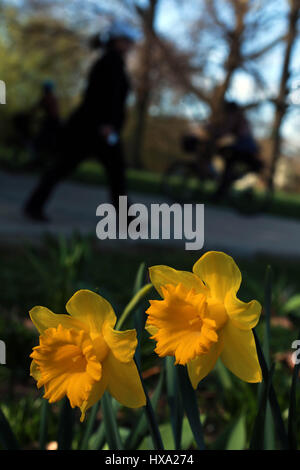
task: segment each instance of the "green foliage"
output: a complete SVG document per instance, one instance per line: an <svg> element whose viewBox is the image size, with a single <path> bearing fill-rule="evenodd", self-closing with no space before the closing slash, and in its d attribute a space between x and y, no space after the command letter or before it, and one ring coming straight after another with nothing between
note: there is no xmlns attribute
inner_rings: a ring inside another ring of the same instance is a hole
<svg viewBox="0 0 300 470"><path fill-rule="evenodd" d="M8 365L0 368L0 393L8 398L1 403L2 417L0 425L1 446L8 449L19 444L21 448L44 448L52 441L57 441L59 448L86 449L124 448L129 449L159 448L174 449L203 448L216 449L246 449L251 445L256 448L296 448L299 442L299 420L297 412L298 393L297 389L298 367L294 369L293 379L284 363L276 362L276 366L271 372L269 364L275 360L274 353L288 351L296 337L298 302L289 294L298 290L297 266L273 262L272 286L268 275L264 289L264 266L268 264L267 260L239 260L244 277L240 295L245 301L255 297L265 304L264 313L257 329L257 340L262 339L262 346L258 345L264 376L262 387L242 382L234 376L219 361L213 373L201 382L197 393L192 389L182 367L174 366L172 358L160 362L152 353L153 345L144 329L149 291L143 287L148 284L146 266L160 263L172 265L179 269L189 269L196 259L190 254L180 254L172 250L144 251L145 264L140 265L140 253L99 253L89 238L84 238L74 235L70 240L46 238L42 246L3 251L0 279L4 294L0 301L1 312L0 335L8 344ZM81 286L97 290L114 304L117 312L125 312L123 327L137 327L139 343L136 359L143 372L159 367L158 381L154 376L143 380L148 396L148 408L134 411L123 409L117 402L96 404L87 414L86 422L80 424L78 411L71 410L66 400L57 405L49 405L40 395L29 376L29 355L36 342L36 333L29 322L26 310L37 304L46 305L55 311L63 312L66 300ZM282 318L288 316L295 328L289 330L271 324L274 316ZM108 421L112 427L110 433L107 432Z"/></svg>
<svg viewBox="0 0 300 470"><path fill-rule="evenodd" d="M87 51L82 42L80 33L70 29L63 20L45 15L41 13L33 15L26 15L21 9L10 7L4 7L0 17L6 21L1 21L0 48L0 76L9 86L6 112L13 113L21 110L30 111L40 97L41 85L43 81L51 79L55 80L60 98L64 107L66 101L72 102L79 90L78 75L74 73L74 68L79 72L83 64Z"/></svg>

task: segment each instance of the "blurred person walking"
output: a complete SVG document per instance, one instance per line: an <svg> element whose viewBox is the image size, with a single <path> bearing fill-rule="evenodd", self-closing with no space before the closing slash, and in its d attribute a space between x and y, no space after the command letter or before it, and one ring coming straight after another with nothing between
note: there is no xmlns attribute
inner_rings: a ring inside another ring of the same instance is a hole
<svg viewBox="0 0 300 470"><path fill-rule="evenodd" d="M52 192L58 183L72 173L83 160L94 154L104 166L108 177L112 202L118 211L119 195L126 195L125 172L125 164L122 145L121 134L125 119L125 106L127 97L130 90L130 81L125 68L125 59L132 46L137 39L137 32L125 23L115 23L110 30L104 45L104 51L92 68L88 80L88 84L81 104L69 118L62 132L59 153L54 166L46 172L26 203L24 209L25 214L32 219L39 221L49 221L44 212L44 207ZM100 38L92 43L94 47L103 47L103 43Z"/></svg>

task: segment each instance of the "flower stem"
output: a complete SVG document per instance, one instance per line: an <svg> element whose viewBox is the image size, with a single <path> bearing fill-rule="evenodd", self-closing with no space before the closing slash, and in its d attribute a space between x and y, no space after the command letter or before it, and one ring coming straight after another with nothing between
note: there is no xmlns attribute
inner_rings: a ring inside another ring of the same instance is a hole
<svg viewBox="0 0 300 470"><path fill-rule="evenodd" d="M152 286L151 282L142 287L134 296L130 301L125 308L118 321L115 328L116 330L120 330L124 323L127 318L130 314L146 296L152 287Z"/></svg>
<svg viewBox="0 0 300 470"><path fill-rule="evenodd" d="M137 368L139 374L146 398L145 412L146 414L150 430L152 439L154 446L155 450L164 450L164 446L156 419L154 411L149 397L142 377L141 372L136 362L137 361L135 361Z"/></svg>

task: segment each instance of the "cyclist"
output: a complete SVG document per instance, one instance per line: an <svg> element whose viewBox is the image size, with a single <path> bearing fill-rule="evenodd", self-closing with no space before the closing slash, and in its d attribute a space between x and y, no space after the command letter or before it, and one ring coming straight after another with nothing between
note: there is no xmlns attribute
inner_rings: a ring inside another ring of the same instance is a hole
<svg viewBox="0 0 300 470"><path fill-rule="evenodd" d="M228 191L234 181L244 175L237 171L237 164L241 163L246 166L250 172L260 173L263 168L263 164L259 156L259 148L253 136L250 125L241 108L236 102L230 101L225 101L222 114L217 125L208 125L208 129L211 137L215 143L216 149L223 158L225 166L217 189L213 197L215 201L220 200Z"/></svg>

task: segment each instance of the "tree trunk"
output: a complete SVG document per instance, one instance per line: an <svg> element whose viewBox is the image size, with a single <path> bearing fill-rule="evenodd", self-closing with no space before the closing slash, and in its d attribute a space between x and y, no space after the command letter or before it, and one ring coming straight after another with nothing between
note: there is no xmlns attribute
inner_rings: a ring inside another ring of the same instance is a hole
<svg viewBox="0 0 300 470"><path fill-rule="evenodd" d="M291 0L291 8L289 16L288 33L286 43L286 47L281 75L279 93L275 105L275 114L273 123L272 134L271 166L268 184L269 191L274 191L274 178L275 176L277 163L281 152L281 128L288 106L286 98L288 92L287 83L290 77L290 65L292 52L297 34L297 25L299 17L300 7L300 0Z"/></svg>
<svg viewBox="0 0 300 470"><path fill-rule="evenodd" d="M143 11L139 10L139 13L142 19L144 26L144 31L145 39L143 55L141 66L142 72L140 79L140 84L137 92L135 110L135 125L133 133L132 159L134 168L139 169L143 168L142 156L142 152L145 132L146 128L148 111L151 92L150 74L151 64L151 58L152 40L154 33L154 24L156 11L158 3L158 0L151 0L149 8L147 11Z"/></svg>
<svg viewBox="0 0 300 470"><path fill-rule="evenodd" d="M146 32L145 44L144 47L142 64L141 62L142 71L139 84L136 95L136 100L134 116L135 122L133 133L133 138L132 159L134 168L139 169L143 168L142 157L142 153L144 138L146 127L148 110L150 98L150 85L149 80L150 58L150 38Z"/></svg>
<svg viewBox="0 0 300 470"><path fill-rule="evenodd" d="M242 64L241 45L243 41L243 37L245 26L245 17L248 11L248 7L247 2L237 1L232 2L235 12L235 27L233 31L227 31L227 34L229 46L229 53L226 61L225 68L226 75L222 83L216 87L212 104L212 122L218 125L218 122L221 117L225 95L230 86L234 74L238 67Z"/></svg>

